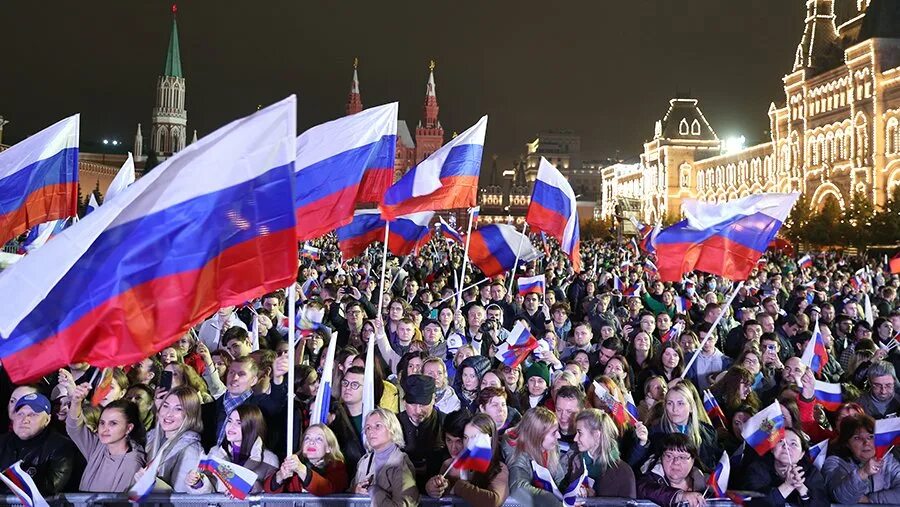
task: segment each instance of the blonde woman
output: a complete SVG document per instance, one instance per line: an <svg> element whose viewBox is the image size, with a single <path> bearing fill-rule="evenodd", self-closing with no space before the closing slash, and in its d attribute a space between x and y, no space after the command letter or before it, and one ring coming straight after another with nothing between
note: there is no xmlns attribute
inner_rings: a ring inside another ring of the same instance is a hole
<svg viewBox="0 0 900 507"><path fill-rule="evenodd" d="M508 430L505 436L504 449L505 460L509 467L509 486L511 498L524 505L532 505L536 507L551 506L559 506L561 501L550 491L534 486L532 481L536 464L548 470L557 486L563 483L568 471L560 460L558 445L560 437L557 418L554 413L543 407L537 407L528 410L517 427Z"/></svg>
<svg viewBox="0 0 900 507"><path fill-rule="evenodd" d="M163 399L158 411L157 424L148 436L147 454L148 462L152 464L158 458L157 480L153 492L167 492L186 493L188 488L186 479L189 473L196 470L204 451L200 441L200 435L203 427L200 413L201 409L200 397L196 390L188 386L179 386L171 390ZM139 480L149 466L138 471L135 475L135 481Z"/></svg>
<svg viewBox="0 0 900 507"><path fill-rule="evenodd" d="M630 466L620 459L617 428L609 415L597 409L585 409L577 414L575 418L576 433L575 438L579 451L570 451L565 458L571 463L568 483L581 475L586 465L589 477L594 480L593 490L588 491L588 496L635 498L635 476Z"/></svg>
<svg viewBox="0 0 900 507"><path fill-rule="evenodd" d="M265 491L275 493L298 493L307 492L317 496L323 496L344 492L347 488L348 482L346 465L335 434L326 425L316 424L309 427L303 435L300 452L285 459L280 469L268 477L264 483Z"/></svg>
<svg viewBox="0 0 900 507"><path fill-rule="evenodd" d="M718 443L715 430L709 423L709 419L699 400L698 392L689 381L682 380L672 385L666 394L664 401L664 409L659 423L652 426L649 431L649 440L645 446L640 442L636 443L629 458L629 463L633 465L643 464L651 454L659 455L662 440L665 435L671 433L680 433L686 436L689 442L698 449L698 459L704 468L713 469L721 457L722 450Z"/></svg>
<svg viewBox="0 0 900 507"><path fill-rule="evenodd" d="M364 418L364 432L366 439L366 446L369 452L360 459L356 475L352 481L350 491L357 494L367 495L371 498L373 505L391 507L416 506L419 502L419 493L416 485L413 465L409 458L401 449L404 444L403 432L397 417L391 412L382 408L376 408Z"/></svg>

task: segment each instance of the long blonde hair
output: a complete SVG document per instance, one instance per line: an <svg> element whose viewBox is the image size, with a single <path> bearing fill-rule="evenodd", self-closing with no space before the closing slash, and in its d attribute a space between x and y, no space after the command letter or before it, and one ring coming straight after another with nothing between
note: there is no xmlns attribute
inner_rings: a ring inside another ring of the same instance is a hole
<svg viewBox="0 0 900 507"><path fill-rule="evenodd" d="M664 404L660 424L665 433L681 433L675 424L670 421L665 405L669 398L676 394L682 396L686 401L690 407L690 415L688 416L687 427L685 434L692 444L699 448L702 443L700 433L700 423L699 419L698 406L694 396L696 390L692 390L690 384L684 381L680 381L669 389L663 402Z"/></svg>
<svg viewBox="0 0 900 507"><path fill-rule="evenodd" d="M151 433L153 439L148 438L148 460L152 461L158 454L162 453L164 458L169 449L186 433L192 431L200 434L204 430L201 415L201 402L199 394L195 389L187 385L183 385L174 388L166 395L166 399L172 396L177 397L182 406L185 416L183 423L177 434L172 439L166 439L165 434L161 427L161 418L157 418L156 424ZM152 445L149 444L152 439Z"/></svg>
<svg viewBox="0 0 900 507"><path fill-rule="evenodd" d="M612 419L607 413L597 409L588 408L578 413L575 418L575 424L584 423L590 430L599 432L600 436L597 451L597 456L593 457L595 462L599 465L602 471L609 469L620 459L620 453L617 440L619 435L618 429ZM592 454L590 449L582 449L582 451Z"/></svg>
<svg viewBox="0 0 900 507"><path fill-rule="evenodd" d="M516 438L515 451L513 459L524 453L535 461L552 470L559 464L559 453L557 448L546 452L542 447L542 443L548 432L555 431L558 426L557 416L551 411L543 407L537 407L527 410L516 429Z"/></svg>
<svg viewBox="0 0 900 507"><path fill-rule="evenodd" d="M323 424L313 424L307 428L303 435L302 442L308 434L311 429L318 429L323 433L326 445L331 449L327 451L323 457L324 462L327 464L338 462L344 462L345 460L336 437L332 430L327 426Z"/></svg>

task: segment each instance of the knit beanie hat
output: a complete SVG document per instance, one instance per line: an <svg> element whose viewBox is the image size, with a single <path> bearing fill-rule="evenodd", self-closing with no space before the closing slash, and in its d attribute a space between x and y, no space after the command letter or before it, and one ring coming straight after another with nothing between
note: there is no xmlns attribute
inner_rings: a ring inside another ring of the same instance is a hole
<svg viewBox="0 0 900 507"><path fill-rule="evenodd" d="M537 376L543 378L548 385L550 384L550 373L549 366L542 361L535 361L525 370L524 377L524 381L527 383L530 377Z"/></svg>

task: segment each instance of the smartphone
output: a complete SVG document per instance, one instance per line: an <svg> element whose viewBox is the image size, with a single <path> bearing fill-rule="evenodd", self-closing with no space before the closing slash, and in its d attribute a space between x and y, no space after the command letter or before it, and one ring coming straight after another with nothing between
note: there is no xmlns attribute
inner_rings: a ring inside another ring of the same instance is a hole
<svg viewBox="0 0 900 507"><path fill-rule="evenodd" d="M161 379L160 381L159 388L164 391L168 391L172 389L173 376L173 372L164 370L161 375Z"/></svg>

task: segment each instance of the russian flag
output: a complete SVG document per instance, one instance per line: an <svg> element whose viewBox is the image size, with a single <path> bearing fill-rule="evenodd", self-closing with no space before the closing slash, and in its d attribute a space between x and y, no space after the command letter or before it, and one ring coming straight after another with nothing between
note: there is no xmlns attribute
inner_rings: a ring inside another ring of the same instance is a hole
<svg viewBox="0 0 900 507"><path fill-rule="evenodd" d="M819 403L827 410L833 412L838 410L843 402L841 384L837 383L829 383L817 380L815 382L815 397Z"/></svg>
<svg viewBox="0 0 900 507"><path fill-rule="evenodd" d="M533 246L528 238L510 225L500 224L492 224L481 227L472 233L470 243L468 255L472 263L480 269L486 277L493 277L513 268L518 250L520 263L527 263L539 258L540 254Z"/></svg>
<svg viewBox="0 0 900 507"><path fill-rule="evenodd" d="M556 484L550 471L532 459L531 463L533 471L532 484L535 487L551 493L560 500L564 499Z"/></svg>
<svg viewBox="0 0 900 507"><path fill-rule="evenodd" d="M301 287L301 291L307 299L315 295L315 291L319 289L319 284L316 278L309 278L303 283Z"/></svg>
<svg viewBox="0 0 900 507"><path fill-rule="evenodd" d="M321 250L305 242L304 243L301 248L300 255L314 260L319 260L321 255Z"/></svg>
<svg viewBox="0 0 900 507"><path fill-rule="evenodd" d="M809 254L805 254L798 262L799 269L810 268L813 266L813 259Z"/></svg>
<svg viewBox="0 0 900 507"><path fill-rule="evenodd" d="M521 277L517 280L518 290L518 294L523 296L530 293L543 294L545 290L545 275L539 275L531 277Z"/></svg>
<svg viewBox="0 0 900 507"><path fill-rule="evenodd" d="M816 468L821 469L827 456L828 448L828 441L827 439L809 448L808 455L810 460Z"/></svg>
<svg viewBox="0 0 900 507"><path fill-rule="evenodd" d="M248 496L258 479L258 475L251 470L233 463L224 461L208 455L205 459L201 460L198 467L201 471L208 472L218 479L233 497L239 500L243 500Z"/></svg>
<svg viewBox="0 0 900 507"><path fill-rule="evenodd" d="M310 414L310 425L319 424L327 425L332 397L332 382L333 376L336 345L337 340L330 340L326 354L326 358L321 376L316 397L313 403Z"/></svg>
<svg viewBox="0 0 900 507"><path fill-rule="evenodd" d="M577 501L579 488L588 481L588 469L582 457L582 471L581 475L570 483L566 487L562 492L562 500L564 505L569 506L575 506Z"/></svg>
<svg viewBox="0 0 900 507"><path fill-rule="evenodd" d="M625 285L619 277L619 276L614 274L613 277L613 290L622 293L626 290L626 286Z"/></svg>
<svg viewBox="0 0 900 507"><path fill-rule="evenodd" d="M0 275L0 293L16 294L18 304L0 312L0 359L15 383L36 378L78 361L104 367L134 363L165 348L220 307L239 304L290 284L297 275L297 245L292 200L296 99L292 97L219 129L171 157L106 204Z"/></svg>
<svg viewBox="0 0 900 507"><path fill-rule="evenodd" d="M380 208L385 219L392 220L399 216L422 211L446 210L471 207L477 205L477 188L488 116L484 116L477 123L461 134L451 140L409 171L387 190Z"/></svg>
<svg viewBox="0 0 900 507"><path fill-rule="evenodd" d="M20 254L26 254L31 252L42 246L48 241L65 229L70 219L60 219L49 222L47 222L31 228L26 239L20 248Z"/></svg>
<svg viewBox="0 0 900 507"><path fill-rule="evenodd" d="M592 383L597 397L603 403L609 414L617 425L620 428L624 427L627 413L622 402L618 399L602 384L596 380Z"/></svg>
<svg viewBox="0 0 900 507"><path fill-rule="evenodd" d="M687 297L681 296L676 296L673 298L675 307L677 313L686 314L691 308L693 303L691 299Z"/></svg>
<svg viewBox="0 0 900 507"><path fill-rule="evenodd" d="M105 196L105 201L109 201L122 192L129 186L134 183L136 179L134 162L132 153L128 152L127 158L115 177L107 188Z"/></svg>
<svg viewBox="0 0 900 507"><path fill-rule="evenodd" d="M449 241L454 241L463 244L463 238L461 234L444 221L443 217L439 217L439 231L442 236Z"/></svg>
<svg viewBox="0 0 900 507"><path fill-rule="evenodd" d="M397 102L369 109L313 127L298 137L296 145L295 203L298 240L303 241L316 238L352 221L355 205L360 202L378 202L392 180L395 158L398 111Z"/></svg>
<svg viewBox="0 0 900 507"><path fill-rule="evenodd" d="M654 263L649 259L646 259L643 266L644 267L644 271L648 273L648 275L657 275L658 273L658 269Z"/></svg>
<svg viewBox="0 0 900 507"><path fill-rule="evenodd" d="M548 161L542 157L539 166L538 171L526 217L526 222L536 231L542 231L557 239L560 243L561 248L569 257L576 272L581 271L580 242L580 235L576 195L565 177Z"/></svg>
<svg viewBox="0 0 900 507"><path fill-rule="evenodd" d="M534 336L524 326L521 322L517 321L514 327L505 341L498 345L495 357L509 367L514 368L523 362L530 352L538 348L538 343Z"/></svg>
<svg viewBox="0 0 900 507"><path fill-rule="evenodd" d="M388 248L390 252L397 256L402 256L411 254L417 246L425 243L429 240L432 233L430 223L434 215L432 211L414 213L398 217L390 223L388 235Z"/></svg>
<svg viewBox="0 0 900 507"><path fill-rule="evenodd" d="M357 210L350 224L338 228L336 232L340 250L345 259L355 258L364 252L368 246L377 241L384 241L384 231L386 223L377 209Z"/></svg>
<svg viewBox="0 0 900 507"><path fill-rule="evenodd" d="M145 468L145 472L137 482L129 488L128 495L129 500L135 503L140 503L148 497L152 492L155 486L159 467L163 454L159 452L154 459Z"/></svg>
<svg viewBox="0 0 900 507"><path fill-rule="evenodd" d="M642 286L642 282L637 282L632 285L626 288L622 293L623 296L629 297L634 295L638 293Z"/></svg>
<svg viewBox="0 0 900 507"><path fill-rule="evenodd" d="M725 494L730 476L730 459L727 452L723 452L723 455L708 480L708 485L715 498L725 498Z"/></svg>
<svg viewBox="0 0 900 507"><path fill-rule="evenodd" d="M656 239L659 272L662 281L678 281L685 272L697 270L719 275L735 280L746 280L771 240L782 226L799 194L786 194L768 193L755 195L722 204L701 203L695 200L686 200L681 208L687 219L661 231Z"/></svg>
<svg viewBox="0 0 900 507"><path fill-rule="evenodd" d="M486 473L489 469L493 453L492 445L490 437L480 432L476 437L470 440L468 445L452 464L453 468L459 470L470 470L482 473Z"/></svg>
<svg viewBox="0 0 900 507"><path fill-rule="evenodd" d="M785 422L781 410L780 404L776 401L753 416L745 423L742 432L745 441L761 456L773 448L777 442L783 438L785 430Z"/></svg>
<svg viewBox="0 0 900 507"><path fill-rule="evenodd" d="M78 155L80 115L76 114L54 124L0 153L0 245L17 236L26 230L41 223L77 215L78 203Z"/></svg>
<svg viewBox="0 0 900 507"><path fill-rule="evenodd" d="M677 340L680 336L683 330L683 324L679 321L674 324L664 333L660 337L660 342L663 344L673 340Z"/></svg>
<svg viewBox="0 0 900 507"><path fill-rule="evenodd" d="M888 264L889 266L890 273L895 274L900 273L900 252L899 252L891 258Z"/></svg>
<svg viewBox="0 0 900 507"><path fill-rule="evenodd" d="M0 474L0 479L19 499L26 507L50 507L40 492L30 475L23 471L21 467L22 462L20 459Z"/></svg>
<svg viewBox="0 0 900 507"><path fill-rule="evenodd" d="M818 324L818 319L813 326L815 332L808 342L801 357L801 362L809 366L817 376L820 375L828 361L828 352Z"/></svg>
<svg viewBox="0 0 900 507"><path fill-rule="evenodd" d="M876 449L876 457L881 460L893 446L900 444L900 417L891 417L893 418L875 420L875 433L874 438Z"/></svg>
<svg viewBox="0 0 900 507"><path fill-rule="evenodd" d="M715 396L709 390L705 390L703 400L704 407L710 419L716 419L721 422L724 428L728 427L724 413Z"/></svg>
<svg viewBox="0 0 900 507"><path fill-rule="evenodd" d="M631 392L626 391L624 394L624 407L627 413L632 417L635 422L639 421L639 412L632 395Z"/></svg>

